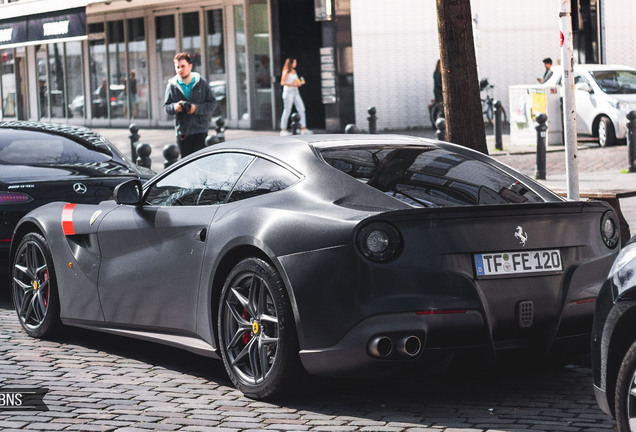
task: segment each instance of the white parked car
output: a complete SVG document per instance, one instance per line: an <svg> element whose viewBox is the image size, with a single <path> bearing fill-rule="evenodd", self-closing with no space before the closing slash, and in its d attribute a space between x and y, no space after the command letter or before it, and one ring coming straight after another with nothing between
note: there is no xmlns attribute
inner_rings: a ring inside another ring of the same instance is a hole
<svg viewBox="0 0 636 432"><path fill-rule="evenodd" d="M577 127L577 134L587 135L598 137L600 147L608 146L626 138L627 128L626 114L632 110L636 110L636 69L628 66L616 65L580 64L574 66L575 92ZM553 76L544 84L548 86L560 86L562 79L562 68L555 66Z"/></svg>

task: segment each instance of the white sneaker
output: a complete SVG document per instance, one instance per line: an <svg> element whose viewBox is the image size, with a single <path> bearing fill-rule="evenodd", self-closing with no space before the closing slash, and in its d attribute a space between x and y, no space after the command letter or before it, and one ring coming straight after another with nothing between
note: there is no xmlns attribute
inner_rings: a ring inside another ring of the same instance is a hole
<svg viewBox="0 0 636 432"><path fill-rule="evenodd" d="M292 135L292 133L288 131L284 130L281 130L280 135L281 136L287 136Z"/></svg>
<svg viewBox="0 0 636 432"><path fill-rule="evenodd" d="M301 131L301 135L309 135L314 133L312 131L308 129L305 129Z"/></svg>

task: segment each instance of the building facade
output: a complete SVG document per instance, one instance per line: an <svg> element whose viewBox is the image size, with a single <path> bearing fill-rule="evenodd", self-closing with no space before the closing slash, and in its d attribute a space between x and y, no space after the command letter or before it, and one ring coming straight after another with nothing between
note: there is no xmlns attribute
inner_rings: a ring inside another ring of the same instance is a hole
<svg viewBox="0 0 636 432"><path fill-rule="evenodd" d="M278 129L282 109L280 80L282 64L287 57L298 58L298 69L308 83L301 90L306 105L309 128L339 133L351 122L364 129L370 105L378 110L378 130L429 127L427 106L433 95L433 68L439 56L435 0L193 0L68 0L59 3L48 0L21 0L10 2L0 0L0 118L52 121L99 127L127 127L132 121L142 127L172 127L172 119L162 111L166 81L175 74L172 58L180 50L192 54L194 69L209 81L218 102L217 112L231 128ZM479 76L494 84L494 96L506 105L508 86L535 82L542 72L542 58L560 59L559 40L558 2L554 0L472 0L473 28ZM579 29L575 32L577 61L636 65L636 52L632 48L636 28L629 22L636 6L632 0L580 0Z"/></svg>
<svg viewBox="0 0 636 432"><path fill-rule="evenodd" d="M227 127L277 129L281 110L279 79L285 56L298 57L301 71L311 86L304 92L307 103L314 107L309 117L311 126L325 129L326 112L336 112L323 105L320 68L311 68L321 62L321 52L325 62L330 61L326 88L330 91L328 104L336 105L335 29L335 10L317 0L197 0L186 2L171 0L73 0L59 3L46 0L21 0L0 5L0 49L2 78L0 82L1 118L58 121L97 127L123 127L133 121L141 126L172 126L172 119L163 112L163 100L166 83L175 74L173 56L184 50L192 55L195 70L208 80L217 99L217 115L225 118ZM329 40L332 46L323 46L323 39Z"/></svg>

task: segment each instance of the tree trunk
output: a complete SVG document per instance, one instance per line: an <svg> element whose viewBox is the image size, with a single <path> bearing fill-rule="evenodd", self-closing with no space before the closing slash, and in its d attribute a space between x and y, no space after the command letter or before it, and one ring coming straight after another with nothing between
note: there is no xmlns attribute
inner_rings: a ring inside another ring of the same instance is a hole
<svg viewBox="0 0 636 432"><path fill-rule="evenodd" d="M472 29L472 20L470 0L436 0L444 107L446 126L446 140L488 154L481 104Z"/></svg>

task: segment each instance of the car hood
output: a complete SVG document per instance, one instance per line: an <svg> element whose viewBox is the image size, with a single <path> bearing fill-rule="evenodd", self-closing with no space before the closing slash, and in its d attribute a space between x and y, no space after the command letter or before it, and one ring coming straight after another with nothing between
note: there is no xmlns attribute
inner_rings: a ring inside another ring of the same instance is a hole
<svg viewBox="0 0 636 432"><path fill-rule="evenodd" d="M23 182L27 180L41 181L58 179L59 180L75 177L81 178L88 177L110 177L129 176L140 177L139 173L134 171L123 165L112 162L101 162L99 163L84 164L46 165L40 166L18 165L2 165L1 169L2 173L0 181L10 184Z"/></svg>

